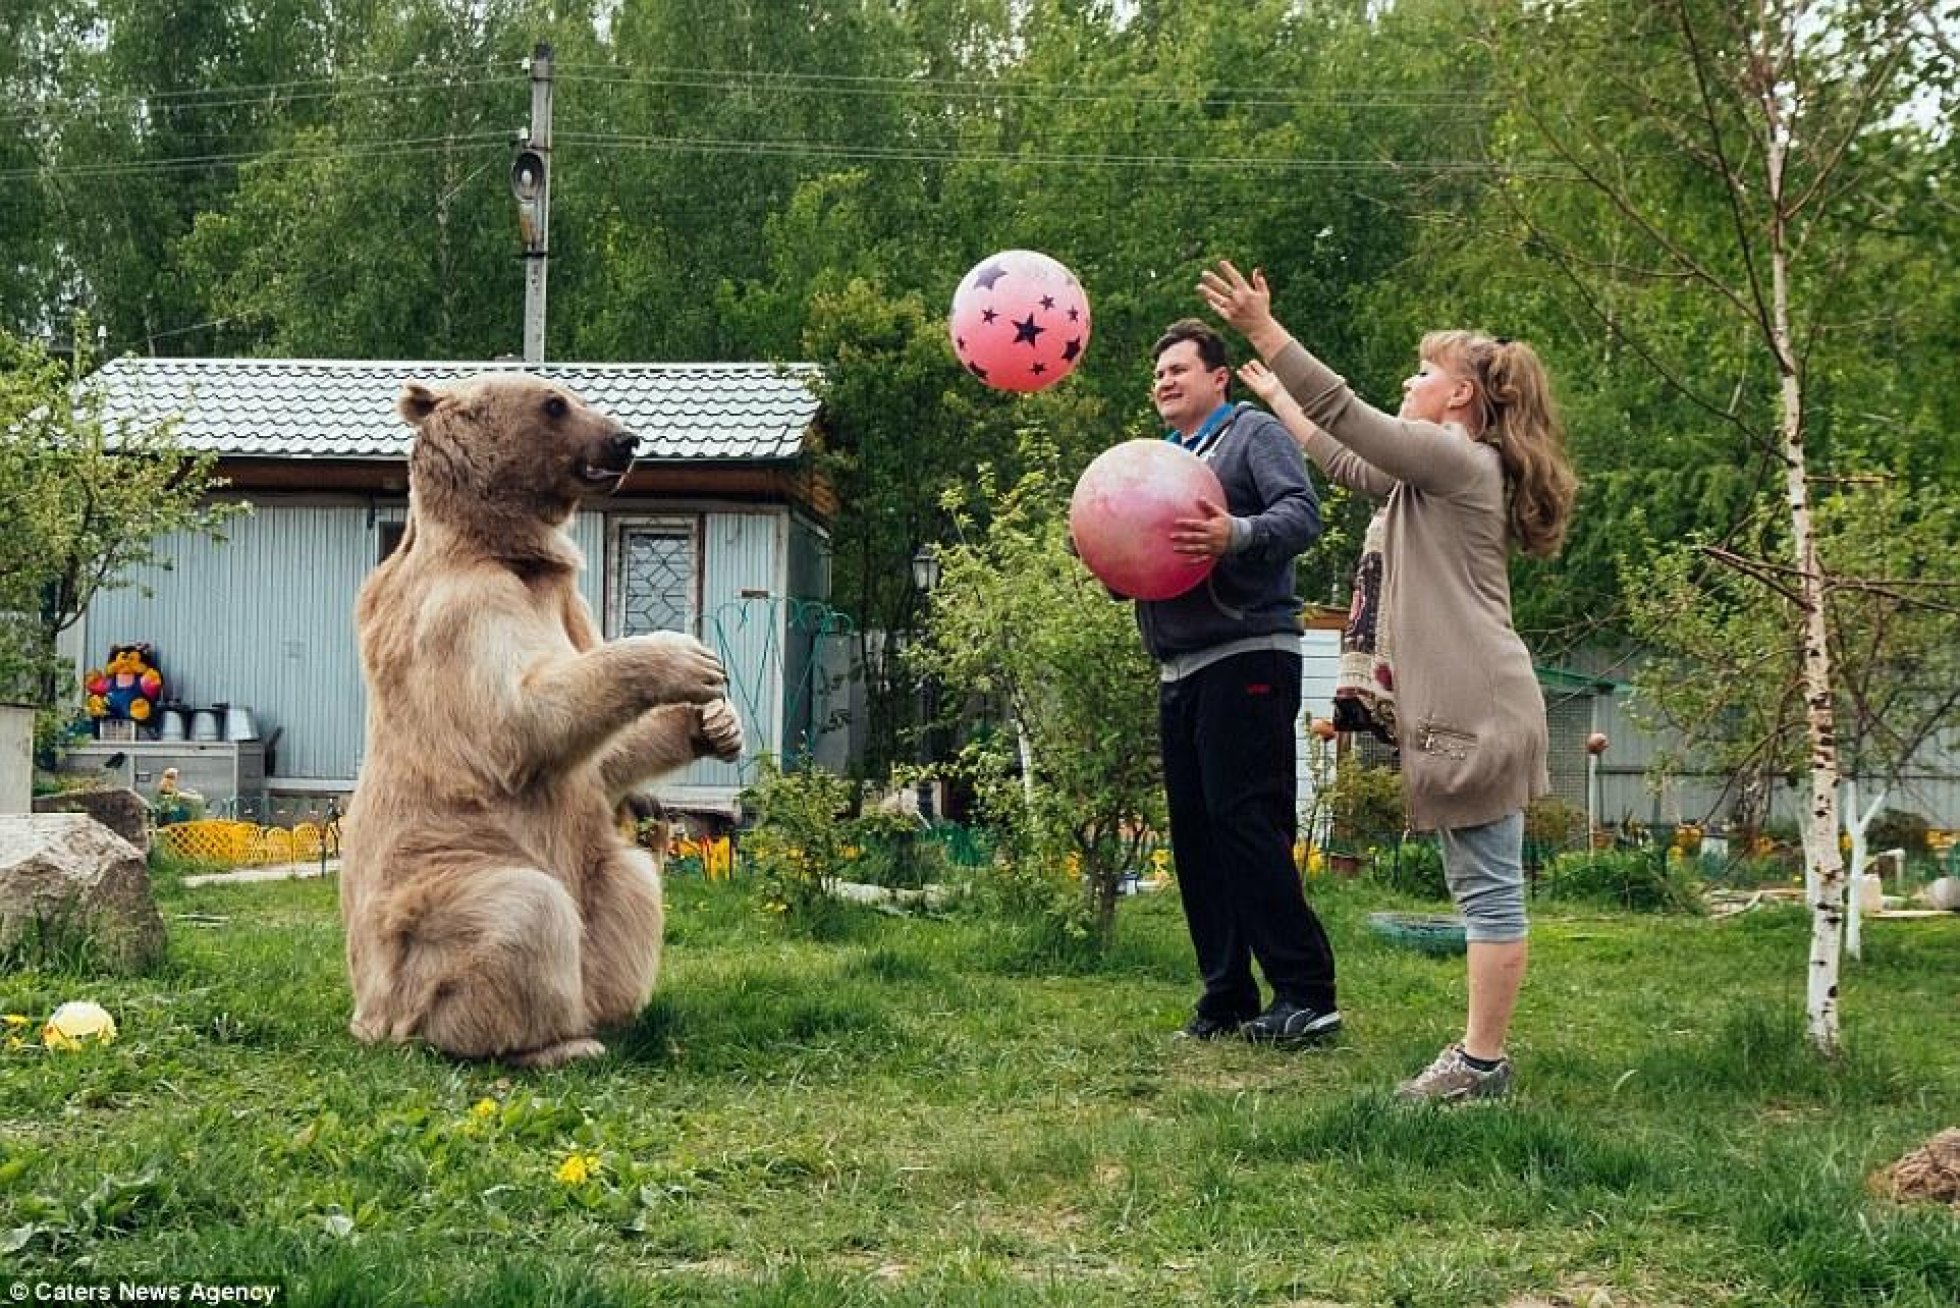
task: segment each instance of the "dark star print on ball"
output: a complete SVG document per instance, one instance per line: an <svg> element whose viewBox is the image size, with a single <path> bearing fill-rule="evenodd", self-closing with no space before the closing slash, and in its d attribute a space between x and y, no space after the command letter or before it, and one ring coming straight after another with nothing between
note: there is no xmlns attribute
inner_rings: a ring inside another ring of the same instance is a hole
<svg viewBox="0 0 1960 1308"><path fill-rule="evenodd" d="M1027 250L1007 250L987 258L970 270L954 296L948 328L959 362L979 380L995 388L1024 393L1045 388L1071 373L1082 358L1091 332L1091 315L1083 286L1065 266L1047 255Z"/></svg>

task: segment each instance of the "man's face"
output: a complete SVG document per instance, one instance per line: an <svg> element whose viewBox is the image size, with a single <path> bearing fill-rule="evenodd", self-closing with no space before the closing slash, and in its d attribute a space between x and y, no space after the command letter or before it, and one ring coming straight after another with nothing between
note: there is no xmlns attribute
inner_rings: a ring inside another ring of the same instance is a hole
<svg viewBox="0 0 1960 1308"><path fill-rule="evenodd" d="M1197 343L1188 340L1175 343L1157 356L1152 391L1153 402L1162 420L1169 426L1188 436L1225 400L1230 373L1227 368L1208 369L1202 361Z"/></svg>

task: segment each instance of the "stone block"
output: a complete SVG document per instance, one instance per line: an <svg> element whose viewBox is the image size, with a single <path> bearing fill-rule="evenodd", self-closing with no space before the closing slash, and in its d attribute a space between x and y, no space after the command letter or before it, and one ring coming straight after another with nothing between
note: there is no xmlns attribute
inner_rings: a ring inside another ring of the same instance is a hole
<svg viewBox="0 0 1960 1308"><path fill-rule="evenodd" d="M114 789L74 791L36 797L33 802L34 813L81 813L90 816L127 841L140 852L147 854L151 843L150 807L142 796L133 790L118 788Z"/></svg>
<svg viewBox="0 0 1960 1308"><path fill-rule="evenodd" d="M65 953L72 949L111 970L136 973L160 961L165 947L165 929L154 900L144 854L91 816L79 813L0 817L0 955L43 950Z"/></svg>

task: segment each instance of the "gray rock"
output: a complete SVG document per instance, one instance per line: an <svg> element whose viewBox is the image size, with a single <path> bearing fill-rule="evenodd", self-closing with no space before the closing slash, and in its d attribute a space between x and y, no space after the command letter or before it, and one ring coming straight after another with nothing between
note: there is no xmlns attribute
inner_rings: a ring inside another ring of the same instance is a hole
<svg viewBox="0 0 1960 1308"><path fill-rule="evenodd" d="M34 813L84 813L98 821L134 846L140 852L148 853L151 839L150 807L142 796L133 790L119 788L115 789L74 791L36 797L33 802Z"/></svg>
<svg viewBox="0 0 1960 1308"><path fill-rule="evenodd" d="M161 959L165 943L164 925L153 898L145 855L101 823L84 814L51 814L0 818L0 956L37 951L67 957L71 951L115 971L139 972Z"/></svg>
<svg viewBox="0 0 1960 1308"><path fill-rule="evenodd" d="M1930 883L1924 893L1924 899L1933 908L1948 911L1960 911L1960 878L1948 877L1941 877Z"/></svg>

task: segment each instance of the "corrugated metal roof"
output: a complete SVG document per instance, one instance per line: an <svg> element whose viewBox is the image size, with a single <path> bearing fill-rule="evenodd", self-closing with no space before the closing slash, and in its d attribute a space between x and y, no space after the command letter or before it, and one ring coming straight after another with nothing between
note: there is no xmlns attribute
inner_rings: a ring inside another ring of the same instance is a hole
<svg viewBox="0 0 1960 1308"><path fill-rule="evenodd" d="M806 383L818 375L816 365L744 363L548 364L280 359L191 359L128 357L109 362L85 383L103 396L106 430L149 428L174 418L177 438L184 447L229 457L405 460L411 433L395 411L396 399L409 380L440 385L485 372L528 372L556 381L623 422L643 439L639 459L775 461L797 458L819 404Z"/></svg>

